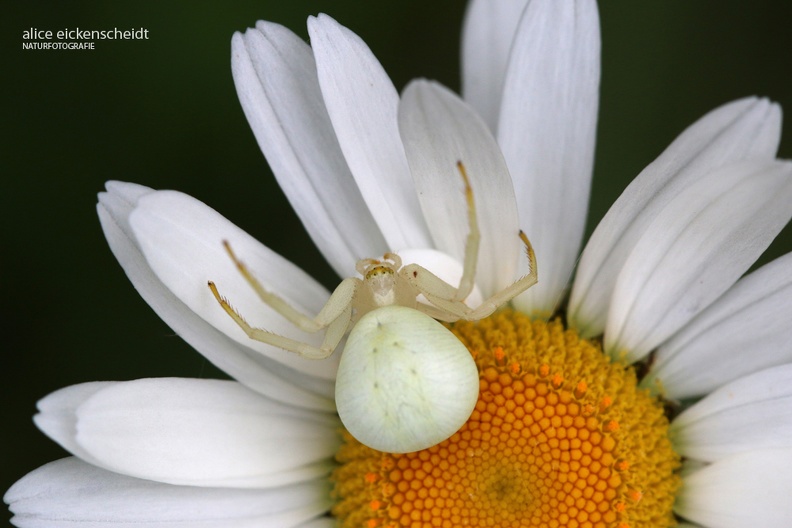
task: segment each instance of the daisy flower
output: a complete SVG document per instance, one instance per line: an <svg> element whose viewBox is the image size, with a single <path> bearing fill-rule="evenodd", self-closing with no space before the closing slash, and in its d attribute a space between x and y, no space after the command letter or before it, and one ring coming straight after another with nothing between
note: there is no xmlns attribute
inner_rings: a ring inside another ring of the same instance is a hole
<svg viewBox="0 0 792 528"><path fill-rule="evenodd" d="M317 282L198 201L179 193L112 181L100 197L98 212L110 246L139 293L180 336L238 381L159 379L81 384L57 391L39 402L38 427L76 456L39 467L6 493L17 526L100 526L135 523L147 526L561 526L637 528L685 524L705 527L786 526L792 515L787 497L792 486L792 332L791 327L792 254L742 277L792 215L792 166L776 159L781 111L766 99L746 98L715 109L688 128L634 180L600 223L580 255L593 160L599 84L599 20L594 0L517 2L507 5L475 0L469 6L463 37L465 102L433 82L415 81L399 96L371 52L357 36L324 14L309 20L310 47L282 26L264 22L233 39L232 66L242 106L278 181L322 253L341 277L353 276L356 259L394 250L454 283L461 275L467 224L455 161L463 159L471 178L483 238L472 306L527 271L516 234L520 226L529 234L539 257L540 283L496 315L477 323L454 323L452 330L472 353L480 373L479 399L470 419L454 436L428 449L399 455L374 451L344 432L335 413L332 387L340 354L313 362L247 338L219 306L205 285L213 279L252 324L316 345L322 338L296 329L257 298L222 248L226 239L260 281L305 314L317 314L330 295Z"/></svg>

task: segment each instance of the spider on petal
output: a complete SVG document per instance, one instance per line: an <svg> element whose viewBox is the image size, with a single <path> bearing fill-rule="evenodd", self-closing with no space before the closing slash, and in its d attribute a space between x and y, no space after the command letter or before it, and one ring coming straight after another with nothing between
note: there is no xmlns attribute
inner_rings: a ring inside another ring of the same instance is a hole
<svg viewBox="0 0 792 528"><path fill-rule="evenodd" d="M486 317L537 282L536 257L527 236L519 231L530 265L530 272L472 309L464 301L474 288L480 238L472 188L463 164L459 161L457 167L463 180L468 212L469 232L466 243L463 273L458 287L452 286L418 264L403 265L398 254L388 252L380 259L360 259L355 267L361 277L344 278L315 318L307 317L277 295L265 289L235 254L226 240L224 246L239 271L263 301L303 331L311 332L326 331L322 344L318 347L250 326L220 293L212 280L207 284L219 304L250 338L313 359L323 359L332 354L349 330L349 334L339 366L336 382L336 403L339 415L347 430L361 442L379 451L400 453L421 450L441 442L457 431L470 416L478 397L478 371L468 349L438 321L451 322L461 320L476 321ZM421 294L430 304L418 301Z"/></svg>

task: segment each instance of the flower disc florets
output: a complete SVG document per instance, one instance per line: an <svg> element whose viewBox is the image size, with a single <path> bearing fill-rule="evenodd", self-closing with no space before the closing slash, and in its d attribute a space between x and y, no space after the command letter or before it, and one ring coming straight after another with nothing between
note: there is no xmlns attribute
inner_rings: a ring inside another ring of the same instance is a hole
<svg viewBox="0 0 792 528"><path fill-rule="evenodd" d="M533 321L518 313L504 312L478 323L457 323L451 329L470 349L480 373L480 391L475 410L466 424L448 440L423 451L399 455L382 453L363 446L346 434L346 442L336 455L340 465L333 475L337 504L332 512L347 526L463 526L628 528L673 526L672 504L681 479L675 474L680 462L668 438L668 423L661 402L638 389L634 369L604 357L598 344L582 339L558 322Z"/></svg>

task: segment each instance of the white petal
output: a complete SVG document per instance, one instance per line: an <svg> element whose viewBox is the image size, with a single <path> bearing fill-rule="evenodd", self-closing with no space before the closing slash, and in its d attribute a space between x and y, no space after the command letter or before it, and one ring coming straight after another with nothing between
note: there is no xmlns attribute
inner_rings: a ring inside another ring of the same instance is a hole
<svg viewBox="0 0 792 528"><path fill-rule="evenodd" d="M528 4L515 37L506 77L497 137L513 179L519 208L521 226L531 240L536 252L541 276L538 284L516 299L515 306L525 312L547 317L554 311L564 294L576 262L585 224L593 163L600 77L600 34L596 2L592 0L560 2L556 0L533 0ZM521 273L528 273L528 263L522 263Z"/></svg>
<svg viewBox="0 0 792 528"><path fill-rule="evenodd" d="M36 422L44 432L68 449L76 444L74 453L103 468L130 476L174 484L229 487L271 487L321 477L332 467L331 459L339 443L336 431L339 426L336 416L298 409L268 400L237 383L229 381L165 378L113 383L96 389L95 384L88 385L91 390L80 391L80 386L66 388L51 394L40 402ZM67 423L69 428L50 428L51 423Z"/></svg>
<svg viewBox="0 0 792 528"><path fill-rule="evenodd" d="M657 349L650 374L641 382L644 387L660 388L665 396L675 399L685 398L705 394L729 381L762 369L792 361L792 291L792 253L789 253L741 279L726 293L670 339Z"/></svg>
<svg viewBox="0 0 792 528"><path fill-rule="evenodd" d="M116 526L142 526L148 528L192 528L196 526L211 528L254 528L264 526L292 527L323 514L331 505L329 484L325 479L267 490L186 487L165 484L138 479L102 470L74 458L66 458L48 464L28 474L9 489L4 498L15 515L11 522L22 528L63 528L77 526L84 528L100 528Z"/></svg>
<svg viewBox="0 0 792 528"><path fill-rule="evenodd" d="M303 332L269 306L263 303L238 270L223 247L223 241L228 241L234 251L266 289L278 295L306 315L312 316L319 312L330 294L317 282L293 264L270 250L206 205L186 195L173 191L160 191L142 197L129 219L135 236L147 261L159 279L185 304L207 322L239 343L299 371L327 379L334 379L338 358L333 356L323 361L308 360L278 348L250 339L224 311L207 286L207 281L213 281L219 290L252 326L317 346L321 343L321 332L314 334Z"/></svg>
<svg viewBox="0 0 792 528"><path fill-rule="evenodd" d="M232 71L239 98L252 129L282 189L317 246L341 277L352 276L356 261L363 256L380 255L389 249L377 227L350 172L337 141L319 89L316 67L311 49L303 40L282 26L262 21L243 35L236 32L232 40Z"/></svg>
<svg viewBox="0 0 792 528"><path fill-rule="evenodd" d="M764 99L747 98L727 104L712 111L687 128L661 155L638 175L617 200L594 231L582 254L570 299L569 310L570 324L587 336L599 335L603 332L615 282L627 258L651 222L672 199L703 175L722 166L744 160L773 160L780 138L781 111L778 106Z"/></svg>
<svg viewBox="0 0 792 528"><path fill-rule="evenodd" d="M71 453L92 464L101 463L79 444L76 439L77 434L75 410L83 402L98 392L114 384L111 382L91 382L71 386L60 389L44 398L37 403L39 413L34 416L34 422L44 433Z"/></svg>
<svg viewBox="0 0 792 528"><path fill-rule="evenodd" d="M427 228L423 220L399 133L397 120L398 94L384 70L371 51L359 37L326 15L309 18L308 28L315 57L321 89L338 140L347 162L367 204L386 240L390 249L431 247Z"/></svg>
<svg viewBox="0 0 792 528"><path fill-rule="evenodd" d="M710 462L743 452L760 449L792 447L792 363L758 372L725 385L681 413L672 423L671 432L677 452L682 456Z"/></svg>
<svg viewBox="0 0 792 528"><path fill-rule="evenodd" d="M710 528L742 528L751 527L774 528L788 528L792 513L792 502L789 497L792 492L792 449L757 451L735 456L713 464L686 477L675 506L676 513L694 522Z"/></svg>
<svg viewBox="0 0 792 528"><path fill-rule="evenodd" d="M519 22L528 0L500 2L489 0L471 0L466 11L462 35L462 93L465 100L475 108L494 133L497 129L504 81L510 51Z"/></svg>
<svg viewBox="0 0 792 528"><path fill-rule="evenodd" d="M515 281L518 262L522 247L519 235L517 208L510 176L497 144L486 125L469 106L451 92L438 84L425 81L415 81L404 90L399 113L400 129L423 212L431 231L435 247L462 262L465 258L467 236L470 232L463 180L457 167L459 161L463 162L472 187L478 224L481 235L476 281L485 296L490 296Z"/></svg>
<svg viewBox="0 0 792 528"><path fill-rule="evenodd" d="M766 248L792 216L792 163L746 162L719 169L699 179L669 203L648 227L628 258L616 282L605 334L605 349L609 354L633 361L640 359L678 330L733 285Z"/></svg>
<svg viewBox="0 0 792 528"><path fill-rule="evenodd" d="M334 383L303 374L263 355L235 341L206 322L177 298L155 275L142 255L129 223L128 217L140 197L155 192L151 189L131 183L107 182L108 193L100 193L97 208L102 227L111 249L136 289L157 314L179 335L214 364L247 386L272 398L302 407L329 410L333 410Z"/></svg>

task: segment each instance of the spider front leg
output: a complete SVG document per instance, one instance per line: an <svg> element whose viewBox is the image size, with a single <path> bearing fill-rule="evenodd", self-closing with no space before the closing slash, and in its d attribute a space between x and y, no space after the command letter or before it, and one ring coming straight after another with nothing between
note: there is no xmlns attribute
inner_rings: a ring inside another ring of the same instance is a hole
<svg viewBox="0 0 792 528"><path fill-rule="evenodd" d="M465 197L467 202L469 231L466 242L463 269L463 275L461 279L456 293L452 299L456 301L464 301L471 292L474 286L477 266L480 241L480 231L479 231L474 199L472 188L464 166L462 162L458 161L457 166L465 186Z"/></svg>
<svg viewBox="0 0 792 528"><path fill-rule="evenodd" d="M404 267L400 272L402 276L413 288L417 295L422 294L431 305L417 303L416 308L433 318L446 322L454 322L460 319L467 319L466 315L472 311L463 301L455 299L457 293L457 289L440 278L427 269L417 264L411 264Z"/></svg>
<svg viewBox="0 0 792 528"><path fill-rule="evenodd" d="M522 277L507 287L485 300L477 307L467 314L466 319L475 321L489 316L501 306L507 303L534 285L538 282L537 263L535 254L531 244L524 232L520 230L519 235L525 247L527 257L529 261L530 270L528 274Z"/></svg>
<svg viewBox="0 0 792 528"><path fill-rule="evenodd" d="M321 346L318 347L273 333L263 329L251 326L230 304L227 299L220 295L215 284L209 280L208 285L215 298L224 310L251 339L268 344L310 359L323 359L332 354L347 331L352 315L352 307L351 303L346 304L336 318L329 323ZM323 312L329 303L333 300L332 296L323 309Z"/></svg>
<svg viewBox="0 0 792 528"><path fill-rule="evenodd" d="M303 331L314 332L327 328L322 345L318 347L278 335L263 329L250 326L245 320L218 291L212 280L208 284L215 298L225 311L250 338L313 359L322 359L332 354L348 329L352 316L352 303L361 280L354 278L349 278L341 282L317 316L313 319L301 313L279 296L267 290L250 272L244 263L238 259L227 241L223 241L223 245L242 276L254 290L262 301Z"/></svg>
<svg viewBox="0 0 792 528"><path fill-rule="evenodd" d="M530 270L529 274L519 279L506 288L486 299L476 308L472 309L463 302L456 299L454 288L432 273L419 265L413 264L403 268L403 275L412 286L434 305L432 310L424 310L428 315L447 322L451 322L461 319L475 321L491 315L495 310L526 290L535 284L538 280L536 259L534 251L526 235L521 230L519 235L525 246L527 256L529 260Z"/></svg>
<svg viewBox="0 0 792 528"><path fill-rule="evenodd" d="M461 302L465 300L474 289L480 243L481 238L478 223L473 192L471 184L464 165L461 161L457 161L457 168L463 181L465 198L467 206L469 231L466 240L463 267L463 273L458 286L455 290L453 297L449 298L445 295L446 300L453 302ZM429 278L429 280L445 291L444 286L451 286L444 282L442 286Z"/></svg>
<svg viewBox="0 0 792 528"><path fill-rule="evenodd" d="M281 297L266 289L252 274L244 263L237 257L228 241L224 240L223 245L227 253L236 266L239 272L257 294L262 301L302 330L309 332L315 332L327 326L338 317L345 305L351 303L360 281L354 278L350 278L342 281L333 293L328 301L316 317L312 319L297 310Z"/></svg>

